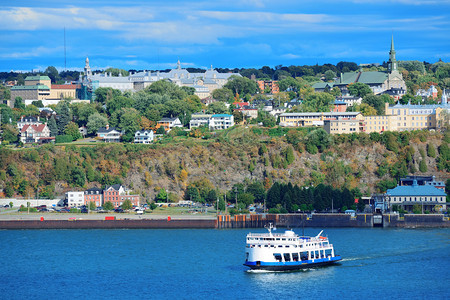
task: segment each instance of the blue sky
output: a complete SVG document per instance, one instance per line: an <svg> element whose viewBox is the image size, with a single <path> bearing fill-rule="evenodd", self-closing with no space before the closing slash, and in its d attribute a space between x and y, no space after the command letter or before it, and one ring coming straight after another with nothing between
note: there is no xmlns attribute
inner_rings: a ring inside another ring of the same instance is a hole
<svg viewBox="0 0 450 300"><path fill-rule="evenodd" d="M450 0L235 0L188 1L184 0L148 1L86 0L71 1L54 0L0 0L0 71L44 69L51 64L60 70L64 70L64 26L66 30L66 53L68 69L80 69L84 67L84 60L87 55L93 69L112 67L127 69L164 69L174 67L179 58L183 67L245 67L306 65L352 61L358 63L381 63L388 59L391 35L394 35L395 46L398 60L419 60L434 63L440 58L444 61L450 61Z"/></svg>

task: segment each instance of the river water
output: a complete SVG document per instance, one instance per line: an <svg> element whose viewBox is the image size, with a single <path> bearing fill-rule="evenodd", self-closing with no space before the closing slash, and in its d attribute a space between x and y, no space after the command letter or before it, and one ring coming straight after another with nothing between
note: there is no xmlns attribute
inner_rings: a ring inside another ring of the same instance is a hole
<svg viewBox="0 0 450 300"><path fill-rule="evenodd" d="M330 299L450 299L448 284L450 277L450 229L352 229L330 228L323 231L334 245L336 252L343 257L342 264L293 272L248 272L244 265L245 237L250 229L216 230L0 230L1 255L0 274L0 299L202 299L206 298L249 299ZM322 229L316 228L306 228L304 234L315 235ZM251 232L264 232L264 229L252 229ZM298 234L302 229L294 229Z"/></svg>

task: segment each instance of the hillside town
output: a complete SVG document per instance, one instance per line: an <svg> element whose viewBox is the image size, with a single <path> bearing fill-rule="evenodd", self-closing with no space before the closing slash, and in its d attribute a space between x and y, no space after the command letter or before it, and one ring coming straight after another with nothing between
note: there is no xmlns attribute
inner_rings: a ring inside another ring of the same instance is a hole
<svg viewBox="0 0 450 300"><path fill-rule="evenodd" d="M334 66L326 66L314 76L308 75L292 76L289 68L273 70L242 69L220 72L212 67L204 71L183 69L179 59L174 69L161 71L108 69L101 71L91 70L89 57L85 59L84 71L70 81L56 81L59 72L52 66L40 73L27 75L21 84L17 81L4 81L2 87L3 103L1 107L1 142L4 149L32 149L44 144L67 146L88 143L160 144L175 137L191 139L207 139L237 128L252 128L253 132L259 128L274 128L283 134L300 155L305 147L309 154L322 153L324 145L319 143L315 145L306 139L303 145L289 141L303 130L340 139L344 136L366 134L376 142L395 133L399 136L406 133L435 132L445 134L449 126L448 79L450 75L449 65L442 62L436 63L435 76L425 75L423 63L398 61L392 36L387 62L382 65L360 65L342 62ZM447 211L446 176L436 181L434 174L426 171L425 158L421 151L420 175L431 175L419 185L415 180L406 186L400 186L410 178L415 178L416 169L414 159L399 172L391 170L396 179L386 186L381 183L376 187L383 195L380 200L377 193L345 196L338 208L342 211L351 207L363 211L399 209L413 211L419 206L429 212ZM101 207L109 201L117 209L128 199L135 208L154 201L140 192L106 180L104 189L84 184L85 180L98 183L100 179L88 179L87 175L83 175L77 190L65 188L65 197L48 203L72 207L86 206L93 202L93 207ZM261 206L265 199L274 211L298 211L301 203L287 207L286 202L270 199L271 186L267 184L264 198L253 194L251 201L241 201L244 209ZM192 195L204 192L198 184L176 188L185 193L184 199L192 199ZM4 196L18 196L15 192L5 192L10 188L6 175L0 190ZM449 171L448 157L437 161L437 171ZM208 198L203 194L194 198L203 202L214 202L213 196ZM317 210L320 204L302 205L301 210ZM427 145L428 157L436 157L434 145ZM382 177L386 172L382 171L384 162L378 162L378 176ZM253 160L248 168L251 173L257 163ZM441 146L439 150L442 158L447 155ZM154 192L155 197L163 190L159 186ZM277 168L276 158L271 158L273 167ZM292 164L287 153L285 165ZM420 82L416 79L418 75L427 78ZM177 195L172 197L178 201L185 201ZM23 199L19 206L30 202ZM207 192L215 190L208 187ZM5 198L5 204L11 202Z"/></svg>

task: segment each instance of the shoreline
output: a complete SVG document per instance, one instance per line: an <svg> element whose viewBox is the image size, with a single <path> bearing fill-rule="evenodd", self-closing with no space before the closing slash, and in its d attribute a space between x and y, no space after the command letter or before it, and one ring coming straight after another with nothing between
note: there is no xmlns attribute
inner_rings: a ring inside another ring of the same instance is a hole
<svg viewBox="0 0 450 300"><path fill-rule="evenodd" d="M297 227L312 227L325 228L336 227L371 228L375 227L392 228L450 228L450 221L443 215L405 215L402 219L397 215L380 215L375 217L371 214L361 214L354 216L342 214L315 214L311 215L303 214L291 214L241 215L234 216L209 214L200 215L177 215L147 214L143 215L129 214L88 214L20 213L3 214L0 217L0 229L169 229L201 229L264 228L269 222L278 227L288 228Z"/></svg>

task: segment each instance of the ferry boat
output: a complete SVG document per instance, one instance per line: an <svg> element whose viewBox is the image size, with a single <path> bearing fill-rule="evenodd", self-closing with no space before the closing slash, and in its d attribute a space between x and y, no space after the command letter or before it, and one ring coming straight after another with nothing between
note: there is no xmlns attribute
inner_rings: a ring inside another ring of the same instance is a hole
<svg viewBox="0 0 450 300"><path fill-rule="evenodd" d="M266 227L269 233L249 233L246 238L246 259L244 265L256 270L265 270L278 271L295 270L312 267L326 265L335 263L341 260L341 256L336 255L332 244L330 244L328 238L321 235L323 230L316 236L312 237L296 235L293 230L287 230L283 233L279 234L272 233L273 226L271 223Z"/></svg>

